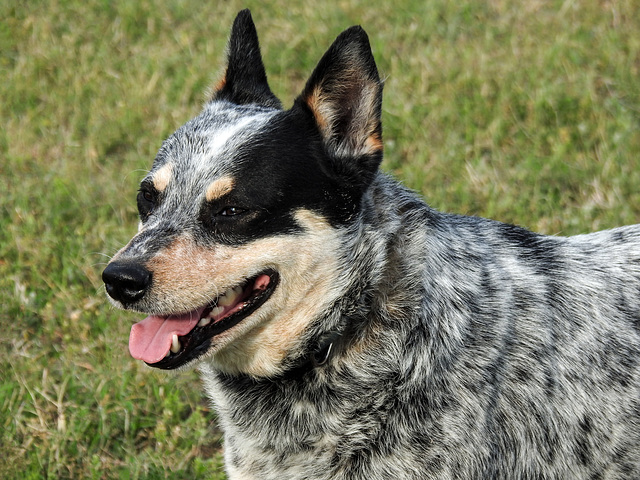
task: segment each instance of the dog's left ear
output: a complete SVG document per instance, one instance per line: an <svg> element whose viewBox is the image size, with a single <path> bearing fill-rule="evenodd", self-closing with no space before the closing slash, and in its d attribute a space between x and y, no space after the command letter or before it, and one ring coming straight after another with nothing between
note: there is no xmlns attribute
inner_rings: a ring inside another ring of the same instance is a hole
<svg viewBox="0 0 640 480"><path fill-rule="evenodd" d="M277 97L270 90L260 50L257 32L249 10L245 9L238 13L233 25L228 44L228 62L224 78L219 83L213 95L213 100L226 100L239 105L248 104L256 104L268 107L281 108L281 104Z"/></svg>
<svg viewBox="0 0 640 480"><path fill-rule="evenodd" d="M372 178L382 159L382 133L381 120L382 86L366 32L360 26L354 26L340 34L318 64L296 102L296 107L307 107L313 115L327 152L341 170L357 174L366 183Z"/></svg>

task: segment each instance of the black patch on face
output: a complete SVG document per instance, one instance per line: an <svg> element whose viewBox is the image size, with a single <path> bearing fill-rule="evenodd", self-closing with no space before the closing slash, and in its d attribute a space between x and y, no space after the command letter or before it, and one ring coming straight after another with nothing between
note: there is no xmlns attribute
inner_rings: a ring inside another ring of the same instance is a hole
<svg viewBox="0 0 640 480"><path fill-rule="evenodd" d="M362 188L347 181L337 172L332 171L328 160L325 156L319 135L307 117L295 111L288 111L275 116L267 127L234 153L233 189L219 198L203 202L199 216L203 237L212 242L233 245L244 244L258 239L276 235L294 234L302 228L295 219L295 212L300 209L307 209L324 217L334 226L340 226L348 222L359 211Z"/></svg>
<svg viewBox="0 0 640 480"><path fill-rule="evenodd" d="M140 186L137 197L137 205L140 219L143 223L154 210L161 200L161 194L155 187L151 180L144 180Z"/></svg>

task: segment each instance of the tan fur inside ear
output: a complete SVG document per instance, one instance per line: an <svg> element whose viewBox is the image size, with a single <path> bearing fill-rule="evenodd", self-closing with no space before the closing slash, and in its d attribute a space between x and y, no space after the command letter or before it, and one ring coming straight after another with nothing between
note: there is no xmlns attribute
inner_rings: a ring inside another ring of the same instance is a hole
<svg viewBox="0 0 640 480"><path fill-rule="evenodd" d="M354 80L355 75L345 71L344 75L347 80L341 85L332 85L330 90L325 84L317 85L304 99L314 116L317 125L326 143L333 149L335 154L339 156L358 155L368 155L383 151L383 146L379 129L378 106L378 85L363 79ZM344 131L338 132L338 128L344 128Z"/></svg>
<svg viewBox="0 0 640 480"><path fill-rule="evenodd" d="M330 123L328 119L332 116L330 109L325 107L321 97L322 91L320 87L316 86L310 94L305 99L305 101L313 113L317 125L325 137Z"/></svg>
<svg viewBox="0 0 640 480"><path fill-rule="evenodd" d="M365 143L365 147L366 153L371 154L383 151L383 145L382 140L379 133L375 132L366 139Z"/></svg>

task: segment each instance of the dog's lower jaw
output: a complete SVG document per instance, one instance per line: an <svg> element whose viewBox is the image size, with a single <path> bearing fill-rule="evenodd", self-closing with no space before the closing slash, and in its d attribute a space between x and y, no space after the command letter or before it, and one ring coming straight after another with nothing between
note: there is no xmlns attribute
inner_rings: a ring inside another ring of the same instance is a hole
<svg viewBox="0 0 640 480"><path fill-rule="evenodd" d="M203 356L197 368L206 376L205 372L214 372L232 376L245 375L255 378L267 378L277 376L280 370L279 366L285 356L284 352L273 352L261 347L255 340L251 332L248 339L240 338Z"/></svg>
<svg viewBox="0 0 640 480"><path fill-rule="evenodd" d="M256 326L244 334L223 345L218 345L216 349L203 357L198 367L205 377L212 373L261 379L276 378L282 375L288 358L300 356L301 342L299 338L307 327L306 322L296 322L294 318L277 315L273 317L260 319ZM289 326L287 335L282 334L283 325Z"/></svg>

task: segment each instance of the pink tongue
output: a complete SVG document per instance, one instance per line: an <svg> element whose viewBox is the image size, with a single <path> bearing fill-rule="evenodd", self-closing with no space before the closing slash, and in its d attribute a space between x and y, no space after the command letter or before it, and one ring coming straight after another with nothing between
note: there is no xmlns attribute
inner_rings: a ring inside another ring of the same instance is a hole
<svg viewBox="0 0 640 480"><path fill-rule="evenodd" d="M129 349L132 357L150 363L155 363L163 359L170 350L173 334L180 336L185 335L195 327L200 318L201 311L195 311L181 315L174 315L167 317L153 316L149 316L140 322L133 325L131 329L129 343Z"/></svg>

